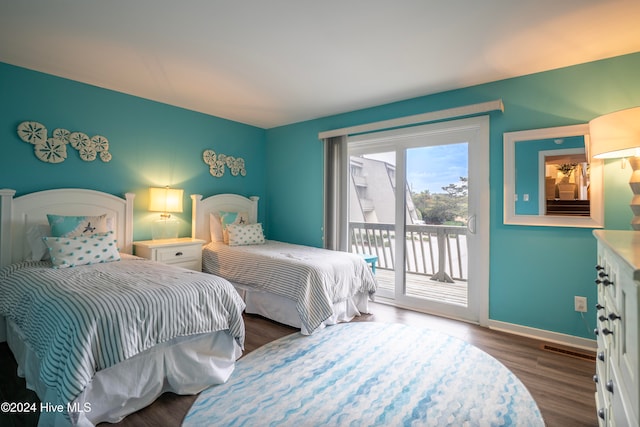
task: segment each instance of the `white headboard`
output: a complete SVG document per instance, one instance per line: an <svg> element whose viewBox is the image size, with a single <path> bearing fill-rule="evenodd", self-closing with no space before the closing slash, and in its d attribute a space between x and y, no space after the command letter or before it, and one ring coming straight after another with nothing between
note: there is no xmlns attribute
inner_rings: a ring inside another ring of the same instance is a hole
<svg viewBox="0 0 640 427"><path fill-rule="evenodd" d="M71 215L81 216L86 215L95 216L104 214L113 219L114 230L121 252L131 254L133 238L133 205L134 193L126 193L124 199L110 194L93 190L81 189L58 189L35 192L14 198L15 190L0 189L0 267L26 259L30 252L27 242L27 232L32 225L48 223L46 214Z"/></svg>
<svg viewBox="0 0 640 427"><path fill-rule="evenodd" d="M209 223L210 213L216 213L220 211L231 212L247 212L249 215L249 222L253 223L257 222L258 203L259 197L257 196L246 197L234 194L222 194L211 196L205 199L201 198L204 196L197 194L191 195L192 203L192 237L205 240L208 244L211 240Z"/></svg>

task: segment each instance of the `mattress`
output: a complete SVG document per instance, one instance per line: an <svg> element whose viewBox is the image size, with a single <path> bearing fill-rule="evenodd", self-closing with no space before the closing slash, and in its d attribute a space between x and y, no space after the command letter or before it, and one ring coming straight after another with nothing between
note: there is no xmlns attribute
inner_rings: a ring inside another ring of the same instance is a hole
<svg viewBox="0 0 640 427"><path fill-rule="evenodd" d="M107 369L175 338L227 330L233 338L234 344L242 348L244 341L244 325L242 318L244 303L230 283L223 279L203 273L169 266L135 257L126 257L122 261L60 269L53 269L48 261L27 261L10 265L0 270L0 311L20 332L20 338L39 361L38 377L28 379L34 383L41 383L48 391L51 405L66 404L75 400L87 387L97 372Z"/></svg>
<svg viewBox="0 0 640 427"><path fill-rule="evenodd" d="M351 299L360 294L366 295L373 300L377 287L376 280L367 263L360 255L268 240L262 245L231 246L220 242L211 242L203 248L203 271L222 277L241 287L266 292L294 301L302 324L307 331L313 331L334 314L334 305Z"/></svg>

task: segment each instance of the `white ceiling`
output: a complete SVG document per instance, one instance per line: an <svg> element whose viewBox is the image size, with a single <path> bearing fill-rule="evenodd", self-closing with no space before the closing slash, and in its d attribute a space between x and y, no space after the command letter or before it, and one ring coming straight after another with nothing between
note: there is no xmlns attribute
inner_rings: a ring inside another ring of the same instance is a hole
<svg viewBox="0 0 640 427"><path fill-rule="evenodd" d="M177 106L265 128L269 128L429 94L640 51L640 0L110 0L0 0L0 61Z"/></svg>

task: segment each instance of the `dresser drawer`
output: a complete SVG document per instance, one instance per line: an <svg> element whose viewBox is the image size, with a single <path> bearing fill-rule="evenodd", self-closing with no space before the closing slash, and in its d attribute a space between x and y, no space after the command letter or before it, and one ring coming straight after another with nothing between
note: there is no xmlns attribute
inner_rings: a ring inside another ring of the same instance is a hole
<svg viewBox="0 0 640 427"><path fill-rule="evenodd" d="M201 245L190 245L192 246L169 247L156 249L156 260L164 263L171 264L195 260L199 259L201 250Z"/></svg>
<svg viewBox="0 0 640 427"><path fill-rule="evenodd" d="M598 240L598 277L596 281L598 289L597 332L598 356L604 356L596 364L598 410L602 409L600 423L609 427L638 426L640 414L640 371L639 348L640 334L639 330L640 276L640 231L606 230L595 230L594 234Z"/></svg>

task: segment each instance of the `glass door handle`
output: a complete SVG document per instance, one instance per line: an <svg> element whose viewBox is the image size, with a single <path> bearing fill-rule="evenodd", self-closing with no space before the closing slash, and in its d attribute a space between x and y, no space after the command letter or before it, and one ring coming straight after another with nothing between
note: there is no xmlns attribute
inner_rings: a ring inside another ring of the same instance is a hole
<svg viewBox="0 0 640 427"><path fill-rule="evenodd" d="M467 228L468 232L472 234L476 234L476 222L477 218L475 214L473 214L467 218Z"/></svg>

